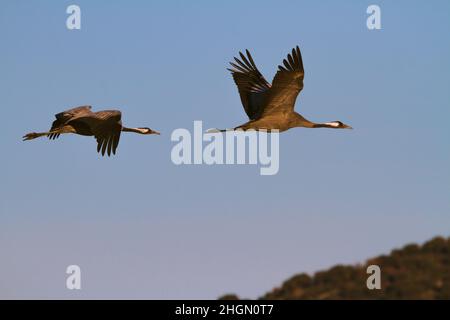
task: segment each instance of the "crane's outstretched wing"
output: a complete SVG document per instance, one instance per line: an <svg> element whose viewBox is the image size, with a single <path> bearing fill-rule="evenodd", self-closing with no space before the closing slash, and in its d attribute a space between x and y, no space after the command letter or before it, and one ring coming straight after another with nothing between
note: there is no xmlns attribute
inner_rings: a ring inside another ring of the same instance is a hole
<svg viewBox="0 0 450 320"><path fill-rule="evenodd" d="M284 67L279 65L278 70L273 80L267 99L267 104L264 110L263 115L269 114L273 112L292 111L294 108L296 99L298 95L303 88L304 71L301 53L298 46L292 50L292 54L288 54L287 59L282 60Z"/></svg>
<svg viewBox="0 0 450 320"><path fill-rule="evenodd" d="M111 154L111 151L114 155L118 146L122 129L121 120L121 112L116 110L108 110L94 113L91 123L91 129L97 141L97 152L100 152L104 156L106 151L109 157Z"/></svg>
<svg viewBox="0 0 450 320"><path fill-rule="evenodd" d="M82 106L70 109L59 113L55 115L56 119L63 121L66 120L66 121L75 116L78 115L91 112L91 106L85 105L87 106Z"/></svg>
<svg viewBox="0 0 450 320"><path fill-rule="evenodd" d="M270 84L266 80L257 68L249 51L246 49L247 59L243 53L239 52L241 60L235 57L235 62L229 62L234 69L228 69L232 74L234 80L238 88L242 103L246 113L251 120L259 118L262 114L265 103L266 94L270 88Z"/></svg>
<svg viewBox="0 0 450 320"><path fill-rule="evenodd" d="M92 114L91 109L93 107L85 105L87 106L82 106L70 109L59 113L55 115L56 120L53 122L50 131L56 130L57 129L65 125L69 121L76 117ZM59 137L61 135L58 133L52 133L48 135L48 138L53 140Z"/></svg>

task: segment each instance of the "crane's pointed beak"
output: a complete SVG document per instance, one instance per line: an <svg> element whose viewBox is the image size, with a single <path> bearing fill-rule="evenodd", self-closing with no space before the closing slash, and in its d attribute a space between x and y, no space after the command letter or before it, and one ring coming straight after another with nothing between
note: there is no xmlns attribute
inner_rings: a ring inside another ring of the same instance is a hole
<svg viewBox="0 0 450 320"><path fill-rule="evenodd" d="M160 132L154 130L153 129L151 133L153 134L160 135Z"/></svg>
<svg viewBox="0 0 450 320"><path fill-rule="evenodd" d="M344 125L344 128L347 129L352 129L354 128L348 125Z"/></svg>

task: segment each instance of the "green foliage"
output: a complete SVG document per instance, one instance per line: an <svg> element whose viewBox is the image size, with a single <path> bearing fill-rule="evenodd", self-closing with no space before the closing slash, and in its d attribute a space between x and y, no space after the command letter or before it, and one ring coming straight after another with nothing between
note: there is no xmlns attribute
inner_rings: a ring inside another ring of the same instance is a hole
<svg viewBox="0 0 450 320"><path fill-rule="evenodd" d="M226 294L222 296L217 300L239 300L239 297L237 295L233 294Z"/></svg>
<svg viewBox="0 0 450 320"><path fill-rule="evenodd" d="M356 266L335 266L328 270L318 272L312 277L305 274L299 274L284 282L280 288L275 288L260 299L450 299L450 238L437 237L422 245L410 244L401 249L393 250L390 255L384 255L368 260L364 265ZM376 264L381 268L382 285L380 290L369 290L366 285L366 281L369 275L366 273L367 265Z"/></svg>
<svg viewBox="0 0 450 320"><path fill-rule="evenodd" d="M390 255L383 255L370 259L363 265L350 266L338 265L324 271L320 271L311 276L304 273L296 275L284 282L281 286L264 295L261 299L396 299L450 299L450 238L437 237L422 245L410 244L400 249L393 250ZM378 265L381 270L381 290L369 290L365 284L369 275L366 272L368 265ZM235 299L239 298L234 295L227 295Z"/></svg>

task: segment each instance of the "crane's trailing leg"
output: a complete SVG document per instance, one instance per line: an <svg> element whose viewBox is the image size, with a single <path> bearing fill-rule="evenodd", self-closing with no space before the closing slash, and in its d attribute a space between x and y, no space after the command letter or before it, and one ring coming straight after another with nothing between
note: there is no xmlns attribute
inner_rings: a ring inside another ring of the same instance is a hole
<svg viewBox="0 0 450 320"><path fill-rule="evenodd" d="M29 133L23 136L23 141L25 141L34 139L38 138L42 136L46 136L51 133L46 132L44 133L39 133L31 132L33 133Z"/></svg>
<svg viewBox="0 0 450 320"><path fill-rule="evenodd" d="M75 129L71 126L67 125L60 128L47 132L35 133L36 132L29 133L23 136L23 141L31 140L44 136L51 136L58 135L66 133L75 133Z"/></svg>

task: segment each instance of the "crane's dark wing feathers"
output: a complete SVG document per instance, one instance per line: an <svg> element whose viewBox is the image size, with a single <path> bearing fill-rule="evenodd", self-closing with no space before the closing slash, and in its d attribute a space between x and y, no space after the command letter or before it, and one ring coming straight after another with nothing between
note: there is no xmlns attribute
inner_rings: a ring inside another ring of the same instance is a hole
<svg viewBox="0 0 450 320"><path fill-rule="evenodd" d="M57 120L53 121L50 131L56 130L56 129L60 128L65 125L76 117L84 116L88 114L91 114L91 106L85 105L87 106L82 106L70 109L59 113L54 115L56 119ZM53 133L48 135L48 138L53 140L59 137L61 135L57 133Z"/></svg>
<svg viewBox="0 0 450 320"><path fill-rule="evenodd" d="M87 106L82 106L73 108L59 113L55 115L56 119L63 121L66 121L73 117L74 117L77 115L91 112L91 106L85 105Z"/></svg>
<svg viewBox="0 0 450 320"><path fill-rule="evenodd" d="M237 86L244 109L251 120L257 119L262 114L265 98L268 91L270 89L270 85L259 71L249 51L246 49L247 58L241 51L239 54L241 59L234 58L235 62L230 62L232 69L228 69L232 74L234 80Z"/></svg>
<svg viewBox="0 0 450 320"><path fill-rule="evenodd" d="M107 110L94 113L91 129L97 141L97 152L100 152L104 156L106 152L109 157L111 153L115 154L118 146L122 129L121 118L121 112L116 110Z"/></svg>
<svg viewBox="0 0 450 320"><path fill-rule="evenodd" d="M94 135L97 141L97 151L101 153L103 157L105 153L109 156L116 153L119 142L122 129L121 118L121 112L117 110L108 110L96 112L95 113L91 111L91 106L82 106L59 113L55 115L56 119L53 123L50 131L54 130L69 124L75 125L75 122L80 127L84 126L89 129L89 133ZM49 139L55 139L61 135L57 133L48 134Z"/></svg>
<svg viewBox="0 0 450 320"><path fill-rule="evenodd" d="M279 65L278 70L273 80L267 99L267 103L264 109L263 116L274 112L293 111L296 99L298 95L303 88L304 71L301 53L298 46L292 50L292 53L288 54L287 59L283 59L283 66Z"/></svg>

